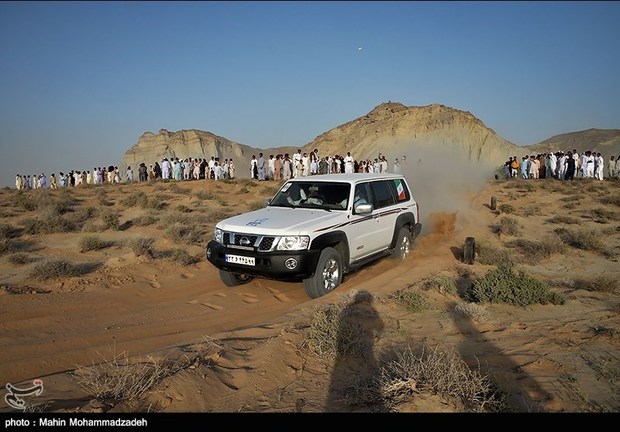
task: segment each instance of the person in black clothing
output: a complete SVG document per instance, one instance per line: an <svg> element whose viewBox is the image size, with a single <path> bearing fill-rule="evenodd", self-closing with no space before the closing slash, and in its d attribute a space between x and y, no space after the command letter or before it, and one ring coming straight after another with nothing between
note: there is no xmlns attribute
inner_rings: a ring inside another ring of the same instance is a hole
<svg viewBox="0 0 620 432"><path fill-rule="evenodd" d="M161 178L162 176L162 171L161 167L158 162L155 162L153 170L154 172L155 179Z"/></svg>
<svg viewBox="0 0 620 432"><path fill-rule="evenodd" d="M575 165L575 160L572 155L572 152L568 151L567 158L566 162L567 166L565 175L564 180L573 180L574 178L576 166Z"/></svg>

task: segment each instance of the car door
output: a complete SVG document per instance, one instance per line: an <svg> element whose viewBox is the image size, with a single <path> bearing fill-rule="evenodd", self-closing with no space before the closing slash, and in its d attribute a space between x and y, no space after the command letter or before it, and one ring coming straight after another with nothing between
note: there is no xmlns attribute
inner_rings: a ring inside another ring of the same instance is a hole
<svg viewBox="0 0 620 432"><path fill-rule="evenodd" d="M382 222L378 216L379 212L374 207L372 212L368 214L356 214L354 205L351 206L352 213L349 236L351 245L350 252L351 261L355 261L364 258L377 252L384 248L385 240L381 237L386 234L382 232ZM374 205L375 199L372 184L375 182L365 182L356 184L352 201L354 203L357 197L361 197L369 203Z"/></svg>
<svg viewBox="0 0 620 432"><path fill-rule="evenodd" d="M390 184L391 180L372 181L371 186L373 197L373 217L376 223L375 231L376 231L374 238L376 243L372 246L377 250L383 250L389 247L392 240L397 218L399 214L399 209L396 205L396 198L394 195L394 189Z"/></svg>

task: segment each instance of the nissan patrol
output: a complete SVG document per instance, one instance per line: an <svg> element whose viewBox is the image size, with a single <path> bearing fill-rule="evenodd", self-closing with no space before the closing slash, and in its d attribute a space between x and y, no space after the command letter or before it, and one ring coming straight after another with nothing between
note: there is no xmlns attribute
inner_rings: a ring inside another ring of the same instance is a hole
<svg viewBox="0 0 620 432"><path fill-rule="evenodd" d="M317 175L293 178L285 182L264 208L228 218L216 224L213 240L209 241L206 248L206 257L219 271L222 281L228 286L244 284L256 277L286 281L302 281L309 297L316 298L331 292L342 283L343 275L385 255L401 261L409 254L413 242L421 231L418 206L404 176L399 174L354 173Z"/></svg>

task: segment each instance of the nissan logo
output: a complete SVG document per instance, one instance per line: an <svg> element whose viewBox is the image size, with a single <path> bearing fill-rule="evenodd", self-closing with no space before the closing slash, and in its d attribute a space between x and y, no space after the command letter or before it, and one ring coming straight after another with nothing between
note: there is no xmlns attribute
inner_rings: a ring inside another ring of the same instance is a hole
<svg viewBox="0 0 620 432"><path fill-rule="evenodd" d="M246 237L245 236L240 239L240 244L246 246L250 245L250 240Z"/></svg>

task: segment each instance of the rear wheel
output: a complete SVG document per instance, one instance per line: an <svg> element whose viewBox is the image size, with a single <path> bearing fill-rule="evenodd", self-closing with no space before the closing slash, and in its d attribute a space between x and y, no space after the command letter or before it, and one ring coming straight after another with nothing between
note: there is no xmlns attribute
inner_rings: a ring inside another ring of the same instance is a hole
<svg viewBox="0 0 620 432"><path fill-rule="evenodd" d="M226 286L231 287L242 285L248 283L253 280L253 276L247 275L248 274L235 273L223 270L219 270L220 277Z"/></svg>
<svg viewBox="0 0 620 432"><path fill-rule="evenodd" d="M399 231L396 243L395 248L391 256L394 260L403 260L410 254L412 242L411 241L411 236L409 230L403 227Z"/></svg>
<svg viewBox="0 0 620 432"><path fill-rule="evenodd" d="M304 280L304 289L310 298L318 298L332 291L341 284L343 275L343 269L342 258L340 254L337 250L331 247L327 247L321 252L314 275Z"/></svg>

